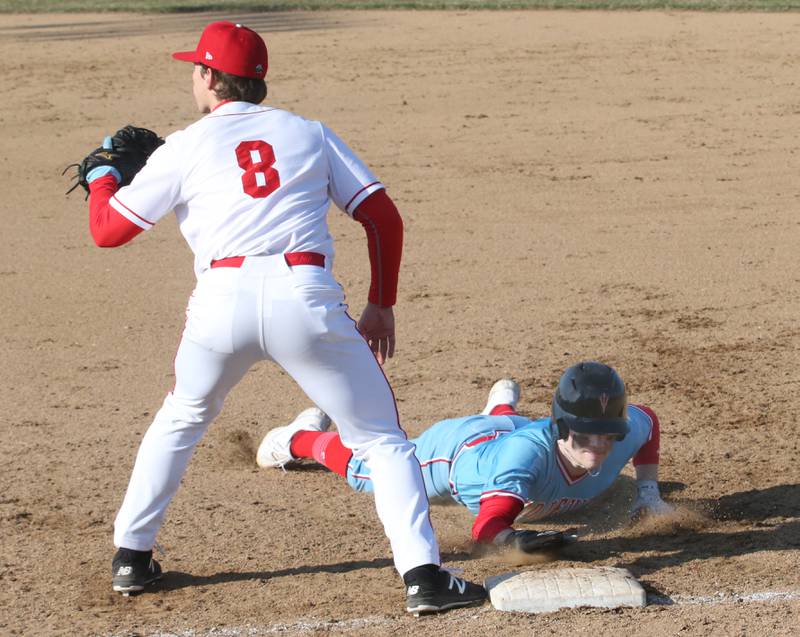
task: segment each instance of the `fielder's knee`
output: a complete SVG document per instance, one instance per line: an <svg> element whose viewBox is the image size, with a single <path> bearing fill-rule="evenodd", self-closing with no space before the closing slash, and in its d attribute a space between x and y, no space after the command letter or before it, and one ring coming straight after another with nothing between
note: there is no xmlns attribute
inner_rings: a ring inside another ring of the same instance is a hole
<svg viewBox="0 0 800 637"><path fill-rule="evenodd" d="M171 393L166 398L154 422L169 422L175 425L180 424L179 428L189 429L206 426L220 413L222 406L222 401L211 400L207 398L193 399L182 397L178 397Z"/></svg>

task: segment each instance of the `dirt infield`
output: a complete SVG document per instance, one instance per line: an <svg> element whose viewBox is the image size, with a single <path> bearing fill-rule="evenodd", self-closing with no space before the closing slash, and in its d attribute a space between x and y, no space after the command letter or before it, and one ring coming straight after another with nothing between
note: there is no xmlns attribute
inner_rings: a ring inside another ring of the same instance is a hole
<svg viewBox="0 0 800 637"><path fill-rule="evenodd" d="M800 623L800 472L797 427L800 336L800 279L797 266L800 84L798 74L800 15L524 12L436 13L335 12L232 16L263 32L270 47L270 103L324 121L351 143L385 182L407 222L398 308L398 353L388 367L405 428L413 435L440 418L478 411L493 380L511 374L523 385L522 413L543 415L561 369L580 358L598 358L618 367L633 399L652 406L662 418L662 475L666 494L683 512L667 524L631 527L624 518L634 488L628 473L597 508L551 526L579 525L584 537L556 562L531 567L605 565L629 568L647 587L652 604L641 610L574 610L535 617L501 613L486 606L419 620L404 615L402 591L369 498L352 493L342 481L314 467L288 473L256 469L253 452L263 434L308 405L290 378L269 364L258 365L237 388L196 454L160 536L166 577L151 593L126 599L110 592L111 525L125 489L139 440L172 383L171 366L193 280L191 256L171 216L123 249L99 250L88 235L85 201L59 173L121 124L136 123L167 134L195 120L189 66L171 61L169 52L193 47L201 27L216 16L37 15L0 17L0 48L7 88L0 114L3 171L2 341L0 635L234 635L347 633L357 635L526 634L791 635ZM444 506L432 512L447 563L475 580L510 569L508 564L470 553L468 512ZM362 227L332 210L338 272L355 313L363 306L369 277Z"/></svg>

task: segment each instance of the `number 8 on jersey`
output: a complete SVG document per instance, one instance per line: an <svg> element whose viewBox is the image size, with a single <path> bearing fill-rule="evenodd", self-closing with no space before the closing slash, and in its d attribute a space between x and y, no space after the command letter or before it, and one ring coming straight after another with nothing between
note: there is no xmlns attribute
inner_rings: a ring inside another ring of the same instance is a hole
<svg viewBox="0 0 800 637"><path fill-rule="evenodd" d="M244 192L254 198L266 198L280 186L280 175L273 166L275 159L273 148L269 143L261 140L243 141L236 147L237 163L244 171L241 178Z"/></svg>

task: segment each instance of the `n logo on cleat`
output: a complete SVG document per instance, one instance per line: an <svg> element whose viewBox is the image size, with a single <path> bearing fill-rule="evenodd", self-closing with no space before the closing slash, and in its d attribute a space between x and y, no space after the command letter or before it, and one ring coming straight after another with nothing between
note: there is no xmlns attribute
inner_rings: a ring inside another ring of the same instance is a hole
<svg viewBox="0 0 800 637"><path fill-rule="evenodd" d="M122 566L118 569L117 574L119 576L126 576L131 574L133 570L133 566Z"/></svg>
<svg viewBox="0 0 800 637"><path fill-rule="evenodd" d="M407 595L413 595L417 594L419 590L419 585L416 585L408 587Z"/></svg>
<svg viewBox="0 0 800 637"><path fill-rule="evenodd" d="M462 595L464 594L466 586L466 581L455 577L450 574L450 580L449 589L453 589L454 583L458 589L459 594Z"/></svg>

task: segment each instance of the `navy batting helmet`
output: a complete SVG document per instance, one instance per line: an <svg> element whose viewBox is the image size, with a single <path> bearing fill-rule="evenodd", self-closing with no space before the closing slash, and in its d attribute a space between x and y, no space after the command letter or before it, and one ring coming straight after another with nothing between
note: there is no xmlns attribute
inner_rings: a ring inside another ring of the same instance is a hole
<svg viewBox="0 0 800 637"><path fill-rule="evenodd" d="M552 420L556 424L560 439L567 439L570 430L580 433L614 435L621 441L629 431L627 412L627 398L624 382L614 369L602 363L591 361L584 361L567 369L561 377L552 402Z"/></svg>

